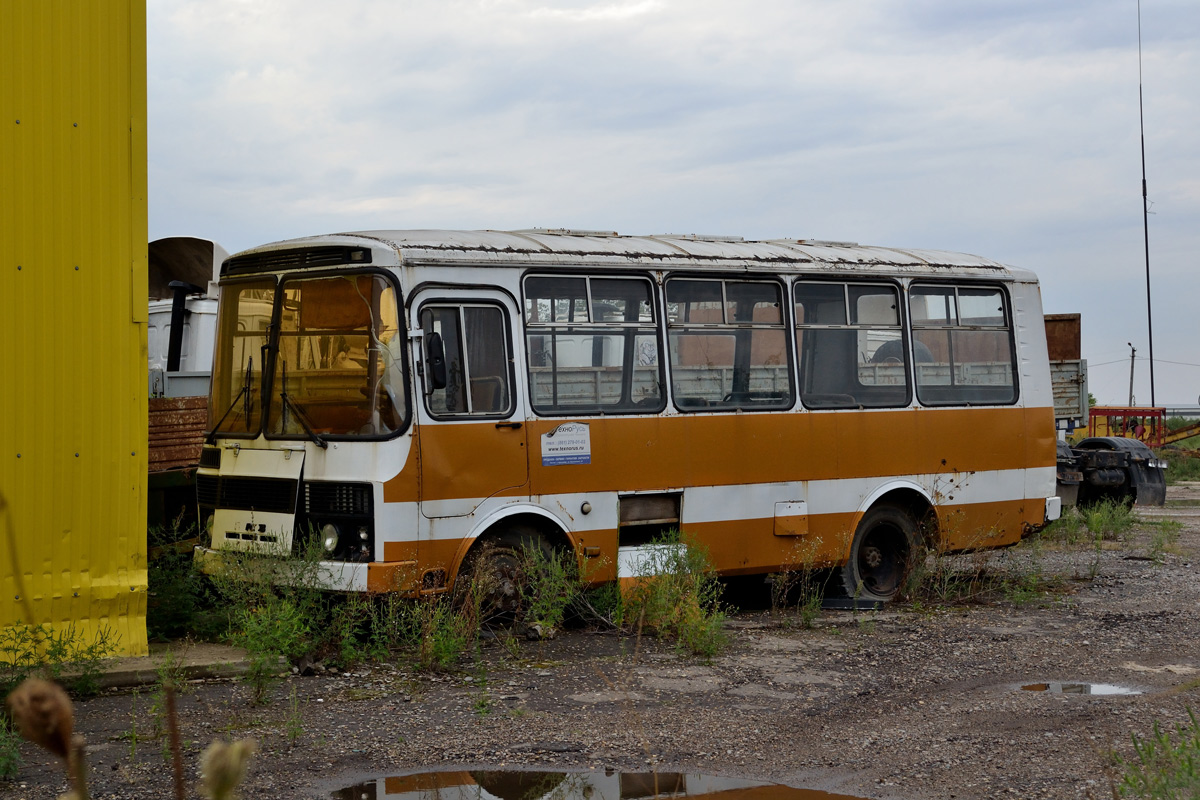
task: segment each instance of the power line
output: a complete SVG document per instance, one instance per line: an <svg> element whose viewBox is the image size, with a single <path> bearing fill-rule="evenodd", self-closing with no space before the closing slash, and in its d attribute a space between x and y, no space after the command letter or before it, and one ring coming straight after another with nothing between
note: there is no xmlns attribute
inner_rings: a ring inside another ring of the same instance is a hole
<svg viewBox="0 0 1200 800"><path fill-rule="evenodd" d="M1089 362L1088 367L1091 368L1111 365L1116 364L1124 364L1129 362L1128 357L1110 361L1093 363ZM1173 361L1160 358L1156 358L1155 361L1159 363L1164 363L1185 366L1196 367L1200 368L1200 364L1185 362ZM1135 360L1146 361L1150 360L1146 357L1140 356Z"/></svg>

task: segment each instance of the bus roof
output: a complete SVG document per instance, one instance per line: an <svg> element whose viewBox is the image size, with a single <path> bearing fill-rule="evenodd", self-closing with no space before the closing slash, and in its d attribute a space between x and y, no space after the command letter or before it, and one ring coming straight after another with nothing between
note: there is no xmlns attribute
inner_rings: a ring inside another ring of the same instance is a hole
<svg viewBox="0 0 1200 800"><path fill-rule="evenodd" d="M582 266L634 266L661 269L726 268L795 271L815 268L868 273L907 273L928 275L948 271L1000 278L1034 279L1031 273L974 255L939 250L886 248L852 243L801 239L744 240L738 237L673 234L645 236L624 236L613 232L554 229L532 229L511 231L385 230L352 232L290 240L257 247L228 259L222 274L287 268L281 251L303 251L326 247L383 244L395 249L402 264L422 264ZM301 265L318 266L306 258Z"/></svg>

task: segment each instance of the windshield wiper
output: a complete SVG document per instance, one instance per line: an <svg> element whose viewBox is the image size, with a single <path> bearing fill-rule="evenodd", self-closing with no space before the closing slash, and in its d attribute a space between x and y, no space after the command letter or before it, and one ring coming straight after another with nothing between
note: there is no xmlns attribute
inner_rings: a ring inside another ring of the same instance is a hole
<svg viewBox="0 0 1200 800"><path fill-rule="evenodd" d="M215 443L215 437L222 424L237 404L239 399L243 399L243 410L247 431L249 431L249 418L253 406L251 393L252 379L252 356L247 361L243 385L226 410L219 419L206 439L206 443L211 444Z"/></svg>
<svg viewBox="0 0 1200 800"><path fill-rule="evenodd" d="M287 414L288 408L292 411L312 441L323 449L327 449L328 444L322 436L317 433L306 416L297 403L289 397L287 390L286 360L283 360L281 366L281 391L280 395L282 404L281 432L286 432L287 422Z"/></svg>

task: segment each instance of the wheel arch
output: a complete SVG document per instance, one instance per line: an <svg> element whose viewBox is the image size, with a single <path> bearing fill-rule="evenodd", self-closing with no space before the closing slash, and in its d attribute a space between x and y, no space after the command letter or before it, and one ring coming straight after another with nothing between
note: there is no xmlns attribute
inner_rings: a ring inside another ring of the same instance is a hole
<svg viewBox="0 0 1200 800"><path fill-rule="evenodd" d="M936 506L924 487L914 482L905 480L891 482L879 487L865 499L858 510L854 520L854 528L856 532L865 515L874 508L880 505L890 505L898 507L910 514L917 526L917 532L924 545L936 544L936 539L939 534L939 523ZM847 557L850 552L847 546Z"/></svg>
<svg viewBox="0 0 1200 800"><path fill-rule="evenodd" d="M525 525L534 529L555 549L565 549L573 552L576 548L575 537L557 516L539 506L522 504L503 507L485 516L475 525L456 551L450 577L454 581L466 557L476 545L498 535L515 525Z"/></svg>

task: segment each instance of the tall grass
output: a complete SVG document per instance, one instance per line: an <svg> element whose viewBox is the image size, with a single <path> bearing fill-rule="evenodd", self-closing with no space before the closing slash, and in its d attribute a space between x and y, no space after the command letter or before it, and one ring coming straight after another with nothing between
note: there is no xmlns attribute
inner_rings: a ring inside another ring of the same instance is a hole
<svg viewBox="0 0 1200 800"><path fill-rule="evenodd" d="M1163 449L1160 455L1167 460L1166 480L1169 485L1176 484L1182 481L1200 481L1200 458L1189 456L1176 449Z"/></svg>
<svg viewBox="0 0 1200 800"><path fill-rule="evenodd" d="M1116 757L1118 768L1122 770L1118 790L1122 797L1156 800L1182 800L1200 797L1200 726L1192 710L1188 709L1189 723L1176 725L1174 731L1163 731L1155 721L1150 735L1144 738L1132 733L1133 758Z"/></svg>

